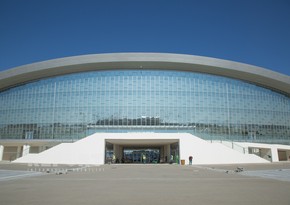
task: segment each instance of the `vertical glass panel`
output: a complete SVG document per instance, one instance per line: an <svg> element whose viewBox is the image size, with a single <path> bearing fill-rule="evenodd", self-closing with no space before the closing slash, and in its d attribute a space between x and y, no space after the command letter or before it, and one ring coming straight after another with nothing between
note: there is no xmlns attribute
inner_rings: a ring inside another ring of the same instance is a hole
<svg viewBox="0 0 290 205"><path fill-rule="evenodd" d="M89 72L66 75L37 81L6 90L0 93L0 138L23 139L27 138L40 139L78 139L84 137L89 133L104 131L130 131L191 132L204 139L227 139L245 141L252 141L290 144L290 99L286 96L258 86L241 81L218 76L197 73L172 71L146 70L124 70L120 71L107 71Z"/></svg>

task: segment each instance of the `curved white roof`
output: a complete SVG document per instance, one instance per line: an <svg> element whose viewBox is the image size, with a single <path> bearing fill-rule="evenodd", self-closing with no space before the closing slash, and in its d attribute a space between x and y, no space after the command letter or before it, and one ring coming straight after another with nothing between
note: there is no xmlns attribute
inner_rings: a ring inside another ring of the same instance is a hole
<svg viewBox="0 0 290 205"><path fill-rule="evenodd" d="M132 69L147 69L170 70L184 71L204 73L228 77L242 80L264 87L283 93L290 96L290 76L284 75L270 70L255 66L231 61L205 57L179 54L157 53L114 53L110 54L95 54L78 56L62 58L35 63L22 66L7 70L0 73L0 90L5 90L5 89L29 82L44 78L61 75L86 71L105 70Z"/></svg>

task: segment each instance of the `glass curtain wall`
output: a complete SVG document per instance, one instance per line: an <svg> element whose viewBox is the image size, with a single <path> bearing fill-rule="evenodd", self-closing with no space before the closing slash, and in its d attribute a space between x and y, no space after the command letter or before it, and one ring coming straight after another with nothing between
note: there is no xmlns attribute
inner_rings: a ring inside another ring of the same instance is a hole
<svg viewBox="0 0 290 205"><path fill-rule="evenodd" d="M101 71L72 74L45 79L19 86L0 93L0 139L79 139L96 132L128 132L132 131L177 132L189 132L205 139L226 139L242 141L251 141L290 144L290 98L277 92L238 80L218 76L187 72L148 70L121 70L117 71Z"/></svg>

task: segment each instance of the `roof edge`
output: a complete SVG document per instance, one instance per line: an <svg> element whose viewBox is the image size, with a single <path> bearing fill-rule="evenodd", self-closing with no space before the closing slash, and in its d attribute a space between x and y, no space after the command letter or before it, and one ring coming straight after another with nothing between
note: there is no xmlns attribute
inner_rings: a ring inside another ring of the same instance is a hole
<svg viewBox="0 0 290 205"><path fill-rule="evenodd" d="M46 78L54 76L80 72L99 70L137 69L164 69L180 71L185 71L205 73L233 78L246 81L252 83L283 93L290 96L290 76L289 76L260 67L232 61L208 57L183 54L161 53L107 53L103 54L92 54L60 58L24 65L0 72L0 90L5 90L5 89L39 79Z"/></svg>

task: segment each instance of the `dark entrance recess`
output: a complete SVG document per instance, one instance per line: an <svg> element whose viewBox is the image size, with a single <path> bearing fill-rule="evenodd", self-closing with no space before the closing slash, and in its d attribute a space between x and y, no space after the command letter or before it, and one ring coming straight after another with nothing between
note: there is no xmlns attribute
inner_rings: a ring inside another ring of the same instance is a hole
<svg viewBox="0 0 290 205"><path fill-rule="evenodd" d="M107 139L105 145L105 164L117 163L115 164L122 163L145 164L172 163L176 163L179 164L179 144L178 140L174 139L166 139L162 140L158 139L157 140L153 139L147 139L137 140L135 139L131 140L124 139L126 140L114 139Z"/></svg>

